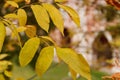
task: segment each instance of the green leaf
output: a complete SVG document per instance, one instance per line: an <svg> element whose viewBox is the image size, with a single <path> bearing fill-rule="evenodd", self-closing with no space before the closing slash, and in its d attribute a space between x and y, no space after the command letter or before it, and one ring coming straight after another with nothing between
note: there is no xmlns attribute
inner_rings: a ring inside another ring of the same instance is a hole
<svg viewBox="0 0 120 80"><path fill-rule="evenodd" d="M60 5L62 4L57 4L60 8L64 9L71 17L73 20L77 25L78 26L80 26L80 19L78 14L75 10L68 6Z"/></svg>
<svg viewBox="0 0 120 80"><path fill-rule="evenodd" d="M25 26L25 25L27 21L27 15L24 9L18 9L17 16L18 14L19 24L21 26Z"/></svg>
<svg viewBox="0 0 120 80"><path fill-rule="evenodd" d="M3 45L6 33L6 30L4 25L1 21L0 23L0 52L1 52Z"/></svg>
<svg viewBox="0 0 120 80"><path fill-rule="evenodd" d="M29 39L24 45L20 52L19 59L20 65L22 66L26 66L29 62L30 64L30 62L33 58L38 48L40 43L40 39L36 37Z"/></svg>
<svg viewBox="0 0 120 80"><path fill-rule="evenodd" d="M63 3L69 1L67 0L53 0L56 2Z"/></svg>
<svg viewBox="0 0 120 80"><path fill-rule="evenodd" d="M43 6L48 12L54 24L60 31L64 36L63 29L64 31L64 22L63 18L61 14L53 5L45 3L42 4Z"/></svg>
<svg viewBox="0 0 120 80"><path fill-rule="evenodd" d="M15 18L15 19L19 17L14 13L9 13L11 14L7 14L3 17L6 18Z"/></svg>
<svg viewBox="0 0 120 80"><path fill-rule="evenodd" d="M48 46L50 47L46 47L42 49L36 63L36 67L35 65L36 69L36 71L39 76L42 76L45 71L47 71L47 70L51 64L54 56L54 47L52 46Z"/></svg>
<svg viewBox="0 0 120 80"><path fill-rule="evenodd" d="M83 56L80 54L78 55L74 50L67 48L58 48L57 46L56 50L58 57L62 60L67 64L68 64L70 68L74 70L75 72L80 74L82 76L89 80L91 80L90 69L90 68Z"/></svg>
<svg viewBox="0 0 120 80"><path fill-rule="evenodd" d="M45 10L46 9L39 5L31 5L31 8L33 12L38 23L42 29L43 29L47 32L48 32L49 26L50 21L49 18L47 11Z"/></svg>
<svg viewBox="0 0 120 80"><path fill-rule="evenodd" d="M17 3L13 1L6 1L7 4L9 4L14 7L18 8L19 7Z"/></svg>

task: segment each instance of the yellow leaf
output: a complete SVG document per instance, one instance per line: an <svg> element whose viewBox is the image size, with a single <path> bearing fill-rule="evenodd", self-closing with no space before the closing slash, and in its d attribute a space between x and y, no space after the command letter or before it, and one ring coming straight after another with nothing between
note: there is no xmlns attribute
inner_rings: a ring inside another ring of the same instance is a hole
<svg viewBox="0 0 120 80"><path fill-rule="evenodd" d="M56 2L63 3L63 2L67 2L69 0L53 0Z"/></svg>
<svg viewBox="0 0 120 80"><path fill-rule="evenodd" d="M24 27L18 27L17 30L18 32L22 32L26 30L28 28Z"/></svg>
<svg viewBox="0 0 120 80"><path fill-rule="evenodd" d="M45 3L42 4L43 6L48 12L54 24L60 31L64 36L63 29L64 31L64 22L63 18L61 14L53 5Z"/></svg>
<svg viewBox="0 0 120 80"><path fill-rule="evenodd" d="M15 18L15 19L19 17L15 14L14 13L10 13L10 14L5 15L4 18Z"/></svg>
<svg viewBox="0 0 120 80"><path fill-rule="evenodd" d="M4 74L0 74L0 80L5 80L4 76L2 75Z"/></svg>
<svg viewBox="0 0 120 80"><path fill-rule="evenodd" d="M20 48L22 46L21 43L19 34L18 34L16 26L10 21L9 20L6 20L2 22L8 26L6 27L9 27L15 35L17 38L19 42Z"/></svg>
<svg viewBox="0 0 120 80"><path fill-rule="evenodd" d="M56 51L59 58L65 62L65 63L69 65L69 67L75 71L75 72L80 74L82 76L89 80L91 80L90 69L90 68L83 56L79 55L81 54L78 55L74 50L67 48L61 48L57 47Z"/></svg>
<svg viewBox="0 0 120 80"><path fill-rule="evenodd" d="M6 30L4 24L1 22L0 23L0 53L1 51L3 46L4 38L5 40Z"/></svg>
<svg viewBox="0 0 120 80"><path fill-rule="evenodd" d="M6 3L11 5L11 6L19 8L17 7L19 7L17 3L13 1L6 1Z"/></svg>
<svg viewBox="0 0 120 80"><path fill-rule="evenodd" d="M55 45L57 44L52 40L53 39L48 36L41 36L41 38L46 39L53 43Z"/></svg>
<svg viewBox="0 0 120 80"><path fill-rule="evenodd" d="M26 27L27 29L25 31L26 35L31 38L36 36L36 27L33 25L27 25Z"/></svg>
<svg viewBox="0 0 120 80"><path fill-rule="evenodd" d="M57 4L60 8L64 9L71 17L73 20L77 25L78 26L80 26L80 20L79 16L75 10L68 6L60 5L62 4Z"/></svg>
<svg viewBox="0 0 120 80"><path fill-rule="evenodd" d="M5 70L4 73L7 77L12 77L12 72Z"/></svg>
<svg viewBox="0 0 120 80"><path fill-rule="evenodd" d="M73 69L69 68L71 75L73 79L74 80L76 80L77 74Z"/></svg>
<svg viewBox="0 0 120 80"><path fill-rule="evenodd" d="M27 21L27 15L24 9L18 9L17 16L18 14L19 24L21 26L25 26L25 25Z"/></svg>
<svg viewBox="0 0 120 80"><path fill-rule="evenodd" d="M5 54L0 54L0 60L1 60L7 57L9 55L7 54L3 53Z"/></svg>
<svg viewBox="0 0 120 80"><path fill-rule="evenodd" d="M37 21L40 27L46 31L47 32L48 32L50 20L49 19L48 13L47 12L42 6L38 5L32 5L31 7Z"/></svg>
<svg viewBox="0 0 120 80"><path fill-rule="evenodd" d="M9 61L3 60L4 61L0 61L0 73L5 71L8 67L9 63Z"/></svg>
<svg viewBox="0 0 120 80"><path fill-rule="evenodd" d="M36 37L29 39L24 45L20 52L19 59L20 65L22 66L26 66L33 58L38 48L40 43L40 39Z"/></svg>
<svg viewBox="0 0 120 80"><path fill-rule="evenodd" d="M54 55L54 47L52 46L48 46L50 47L46 47L42 49L36 63L36 67L35 65L36 69L36 71L39 76L42 76L44 72L48 69L52 62Z"/></svg>

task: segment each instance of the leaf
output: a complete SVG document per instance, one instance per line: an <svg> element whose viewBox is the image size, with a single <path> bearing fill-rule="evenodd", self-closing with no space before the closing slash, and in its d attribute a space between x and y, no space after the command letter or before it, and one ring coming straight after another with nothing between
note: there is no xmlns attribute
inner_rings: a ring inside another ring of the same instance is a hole
<svg viewBox="0 0 120 80"><path fill-rule="evenodd" d="M18 27L17 30L17 32L22 32L26 30L26 27ZM12 36L13 39L15 37L15 33L13 31L11 36Z"/></svg>
<svg viewBox="0 0 120 80"><path fill-rule="evenodd" d="M111 4L110 5L115 7L116 9L120 10L120 5L119 0L105 0L107 4Z"/></svg>
<svg viewBox="0 0 120 80"><path fill-rule="evenodd" d="M22 32L26 30L28 28L24 27L18 27L17 30L18 32Z"/></svg>
<svg viewBox="0 0 120 80"><path fill-rule="evenodd" d="M20 52L19 59L20 65L22 66L26 66L29 62L30 64L30 62L33 58L38 48L40 43L40 39L36 37L29 39L24 45Z"/></svg>
<svg viewBox="0 0 120 80"><path fill-rule="evenodd" d="M27 29L25 31L26 35L31 38L36 36L36 27L33 25L27 25L26 27Z"/></svg>
<svg viewBox="0 0 120 80"><path fill-rule="evenodd" d="M13 32L17 38L19 42L20 47L22 47L21 40L20 42L20 37L17 31L17 29L14 24L10 21L8 20L3 21L5 20L1 21L8 26L6 27L9 27Z"/></svg>
<svg viewBox="0 0 120 80"><path fill-rule="evenodd" d="M11 14L7 14L3 17L6 18L15 18L15 19L19 17L15 14L13 13L9 13Z"/></svg>
<svg viewBox="0 0 120 80"><path fill-rule="evenodd" d="M27 15L24 9L18 9L17 16L18 14L19 24L21 26L25 26L25 25L27 21Z"/></svg>
<svg viewBox="0 0 120 80"><path fill-rule="evenodd" d="M12 72L5 70L4 73L7 77L12 77Z"/></svg>
<svg viewBox="0 0 120 80"><path fill-rule="evenodd" d="M2 74L0 74L0 80L5 80L4 75Z"/></svg>
<svg viewBox="0 0 120 80"><path fill-rule="evenodd" d="M48 46L50 47L46 47L42 49L36 63L36 67L35 65L36 69L36 71L39 76L42 76L45 71L47 71L47 70L51 64L54 56L54 47L52 46Z"/></svg>
<svg viewBox="0 0 120 80"><path fill-rule="evenodd" d="M12 1L6 1L7 4L9 4L14 7L19 8L18 4L16 2Z"/></svg>
<svg viewBox="0 0 120 80"><path fill-rule="evenodd" d="M47 11L45 10L46 9L39 5L31 5L32 10L38 23L42 29L43 29L47 32L48 32L49 26L50 21L49 18Z"/></svg>
<svg viewBox="0 0 120 80"><path fill-rule="evenodd" d="M9 55L7 54L0 54L0 60L1 60L7 57Z"/></svg>
<svg viewBox="0 0 120 80"><path fill-rule="evenodd" d="M3 61L0 61L0 73L4 72L7 68L8 70L8 66L10 62L5 60L1 60Z"/></svg>
<svg viewBox="0 0 120 80"><path fill-rule="evenodd" d="M53 5L45 3L42 4L43 6L48 12L54 24L60 31L64 36L63 29L64 31L64 22L63 18L61 14Z"/></svg>
<svg viewBox="0 0 120 80"><path fill-rule="evenodd" d="M6 30L4 25L1 21L0 23L0 52L1 52L5 38L6 32Z"/></svg>
<svg viewBox="0 0 120 80"><path fill-rule="evenodd" d="M85 59L84 60L84 56L83 58L80 53L79 56L76 52L71 49L67 48L61 48L57 47L57 49L56 49L58 57L62 60L67 64L68 64L70 68L74 70L75 72L80 74L82 76L89 80L91 80L90 69L90 68Z"/></svg>
<svg viewBox="0 0 120 80"><path fill-rule="evenodd" d="M69 1L67 0L53 0L56 2L63 3Z"/></svg>
<svg viewBox="0 0 120 80"><path fill-rule="evenodd" d="M50 41L55 45L57 44L52 40L53 39L48 36L41 36L41 38L46 39Z"/></svg>
<svg viewBox="0 0 120 80"><path fill-rule="evenodd" d="M76 80L77 74L73 69L69 68L71 75L73 79L74 80Z"/></svg>
<svg viewBox="0 0 120 80"><path fill-rule="evenodd" d="M78 26L80 26L80 21L79 16L75 10L68 6L64 6L64 5L57 4L60 8L64 9L71 17L73 20L77 25Z"/></svg>

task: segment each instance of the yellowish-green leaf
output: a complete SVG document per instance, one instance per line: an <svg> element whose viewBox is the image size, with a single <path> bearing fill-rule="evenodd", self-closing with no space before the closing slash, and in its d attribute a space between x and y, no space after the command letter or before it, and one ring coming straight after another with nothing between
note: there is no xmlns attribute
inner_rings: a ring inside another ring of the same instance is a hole
<svg viewBox="0 0 120 80"><path fill-rule="evenodd" d="M69 1L67 0L53 0L56 2L63 3Z"/></svg>
<svg viewBox="0 0 120 80"><path fill-rule="evenodd" d="M49 26L50 21L49 18L47 11L45 10L46 9L39 5L32 5L31 7L37 21L41 28L45 30L47 32L48 32Z"/></svg>
<svg viewBox="0 0 120 80"><path fill-rule="evenodd" d="M28 28L24 27L18 27L17 30L18 32L22 32L26 30Z"/></svg>
<svg viewBox="0 0 120 80"><path fill-rule="evenodd" d="M59 10L58 10L51 4L44 3L42 4L43 6L48 12L54 24L60 31L64 36L63 29L64 31L64 21L62 16Z"/></svg>
<svg viewBox="0 0 120 80"><path fill-rule="evenodd" d="M42 49L36 63L36 67L35 65L36 69L36 71L39 76L42 76L44 72L48 69L52 62L54 55L54 47L52 46L48 46L50 47L46 47Z"/></svg>
<svg viewBox="0 0 120 80"><path fill-rule="evenodd" d="M73 79L74 80L76 80L77 74L73 69L69 68L71 75Z"/></svg>
<svg viewBox="0 0 120 80"><path fill-rule="evenodd" d="M0 74L0 80L5 80L4 76L2 75L4 74Z"/></svg>
<svg viewBox="0 0 120 80"><path fill-rule="evenodd" d="M18 17L16 14L12 13L5 15L4 18L10 18L17 19Z"/></svg>
<svg viewBox="0 0 120 80"><path fill-rule="evenodd" d="M27 25L26 27L27 29L25 31L26 35L31 38L36 36L36 27L33 25Z"/></svg>
<svg viewBox="0 0 120 80"><path fill-rule="evenodd" d="M1 21L0 23L0 52L1 52L3 45L6 33L6 30L4 25Z"/></svg>
<svg viewBox="0 0 120 80"><path fill-rule="evenodd" d="M90 69L90 68L85 59L84 60L84 56L83 58L80 54L78 55L74 50L67 48L60 48L56 47L58 48L56 49L58 57L62 60L67 64L68 64L70 68L74 70L75 72L80 74L82 76L89 80L91 80Z"/></svg>
<svg viewBox="0 0 120 80"><path fill-rule="evenodd" d="M12 72L10 71L5 70L4 73L7 77L12 77Z"/></svg>
<svg viewBox="0 0 120 80"><path fill-rule="evenodd" d="M48 36L41 36L41 38L46 39L53 43L55 45L57 44L52 40L53 39Z"/></svg>
<svg viewBox="0 0 120 80"><path fill-rule="evenodd" d="M21 26L25 26L25 25L27 21L27 15L24 9L18 9L17 16L18 14L19 24Z"/></svg>
<svg viewBox="0 0 120 80"><path fill-rule="evenodd" d="M13 1L6 1L7 4L9 4L14 7L18 8L19 7L17 3Z"/></svg>
<svg viewBox="0 0 120 80"><path fill-rule="evenodd" d="M60 8L64 9L71 17L75 23L76 23L79 28L80 25L80 19L78 14L75 10L68 6L60 5L62 4L57 4Z"/></svg>
<svg viewBox="0 0 120 80"><path fill-rule="evenodd" d="M38 48L40 43L40 39L36 37L29 39L24 45L20 52L19 59L20 65L22 66L26 66L33 58Z"/></svg>

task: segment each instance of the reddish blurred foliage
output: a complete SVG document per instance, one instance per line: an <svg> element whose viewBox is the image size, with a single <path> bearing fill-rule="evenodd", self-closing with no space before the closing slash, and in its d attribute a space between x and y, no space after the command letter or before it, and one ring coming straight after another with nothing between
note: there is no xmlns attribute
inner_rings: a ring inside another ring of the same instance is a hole
<svg viewBox="0 0 120 80"><path fill-rule="evenodd" d="M106 0L107 3L113 6L117 9L120 10L120 4L119 0Z"/></svg>

